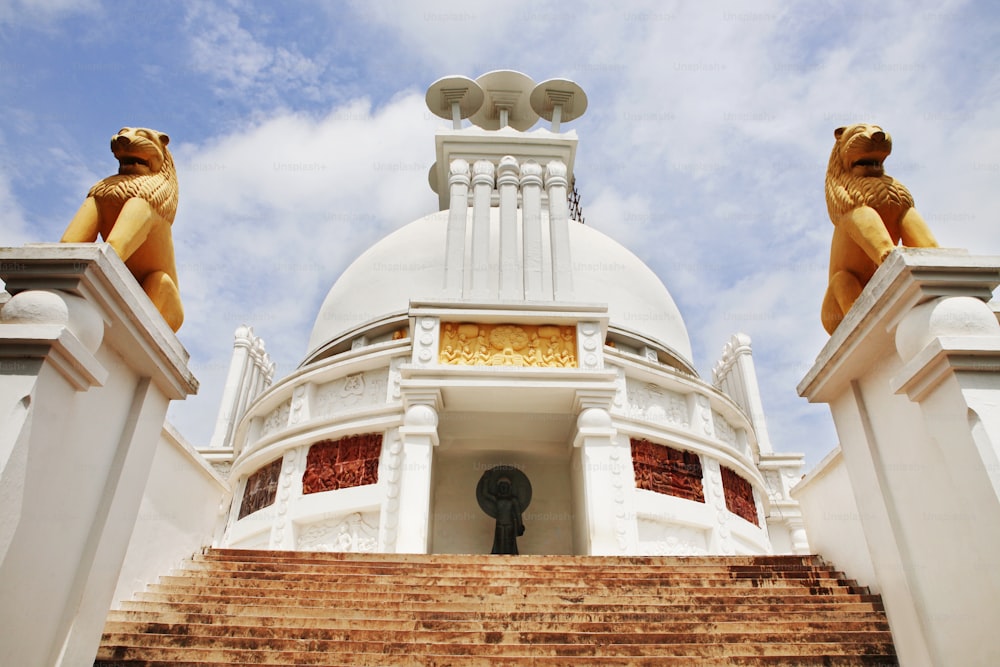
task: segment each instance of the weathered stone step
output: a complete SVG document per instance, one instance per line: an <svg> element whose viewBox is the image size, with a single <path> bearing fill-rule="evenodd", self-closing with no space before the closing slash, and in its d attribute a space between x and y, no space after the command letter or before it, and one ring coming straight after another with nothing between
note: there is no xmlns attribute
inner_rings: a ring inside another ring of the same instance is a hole
<svg viewBox="0 0 1000 667"><path fill-rule="evenodd" d="M733 632L614 632L497 630L493 631L449 630L392 630L358 629L324 630L322 634L299 631L268 636L254 633L234 635L221 633L200 634L204 626L171 626L171 633L107 632L102 639L107 643L119 646L174 647L181 638L185 647L202 649L223 648L288 650L337 651L346 643L397 645L404 644L413 645L407 652L423 653L423 646L436 644L488 646L497 645L571 645L584 644L600 647L635 644L668 646L704 644L744 644L793 645L803 643L838 643L848 649L852 645L892 642L888 631L849 631L839 632L816 629L804 631L778 631L762 628L750 631L744 626ZM465 650L456 648L460 654Z"/></svg>
<svg viewBox="0 0 1000 667"><path fill-rule="evenodd" d="M446 572L479 574L485 572L529 573L536 576L552 572L589 574L596 572L625 576L638 573L691 572L703 572L784 573L833 571L818 560L810 561L796 557L796 562L780 561L770 563L758 557L726 557L727 560L743 558L742 562L724 562L721 557L683 558L662 557L663 563L643 558L627 558L628 563L602 557L562 557L570 560L548 561L558 557L544 556L424 556L422 561L417 555L370 554L367 559L357 555L352 558L341 558L347 554L313 554L288 558L277 556L263 556L259 557L233 556L220 557L214 553L197 555L190 562L197 565L203 563L211 567L256 567L260 569L272 568L287 571L295 570L331 572L330 563L338 563L337 572L432 574ZM455 562L441 561L450 557Z"/></svg>
<svg viewBox="0 0 1000 667"><path fill-rule="evenodd" d="M505 595L520 593L531 595L542 592L552 595L600 594L605 591L613 591L619 595L670 595L674 592L685 591L694 594L717 594L721 591L751 595L757 592L771 595L782 594L867 594L867 589L846 581L802 581L791 583L771 580L763 582L751 581L728 582L715 580L699 580L685 583L657 582L649 584L626 581L612 582L604 580L584 581L546 585L543 580L524 582L497 580L463 583L433 581L425 584L387 580L334 580L322 581L284 580L279 577L262 579L249 577L188 577L171 575L150 586L149 591L161 592L167 589L186 592L200 591L217 594L221 591L245 595L248 590L259 591L263 596L283 592L290 598L304 593L320 595L336 595L348 591L373 595L384 593L408 594L434 590L445 594L464 591L473 588L484 594Z"/></svg>
<svg viewBox="0 0 1000 667"><path fill-rule="evenodd" d="M246 596L145 592L137 594L133 602L169 604L184 610L195 612L223 607L242 608L265 606L276 609L299 608L324 608L333 610L351 607L359 601L397 606L418 602L433 604L457 604L473 608L492 603L536 611L558 610L577 605L593 605L597 608L624 609L635 605L660 606L671 604L708 604L726 606L737 604L779 605L786 604L806 605L829 600L845 602L875 602L877 596L852 594L811 594L807 591L801 594L770 595L759 592L751 596L736 596L720 588L717 594L687 594L680 592L665 596L647 595L625 595L613 596L596 594L548 595L541 593L529 596L517 591L506 594L493 594L472 590L461 593L389 593L369 594L363 592L325 595L318 593L309 597Z"/></svg>
<svg viewBox="0 0 1000 667"><path fill-rule="evenodd" d="M195 555L195 559L270 560L290 563L314 561L352 562L429 565L446 565L450 567L463 564L516 564L517 568L536 564L555 565L561 564L591 568L600 566L629 567L636 565L651 565L657 567L668 567L672 565L692 565L701 566L730 565L738 566L763 564L769 567L822 565L822 560L815 556L778 555L774 556L747 555L743 556L584 556L562 555L527 555L513 556L474 554L413 554L379 553L316 552L237 549L211 549L202 554Z"/></svg>
<svg viewBox="0 0 1000 667"><path fill-rule="evenodd" d="M134 633L160 635L182 634L202 636L253 637L282 637L294 634L295 638L326 639L337 633L364 632L423 632L538 633L567 633L606 634L638 636L664 633L688 635L757 635L763 633L828 633L832 634L888 632L889 628L886 622L872 619L815 621L761 619L741 621L730 620L713 622L675 621L670 624L628 621L620 622L556 621L534 618L514 621L494 620L415 620L370 618L354 619L332 619L321 626L294 625L294 633L290 633L288 626L264 626L246 623L246 619L229 619L224 623L213 617L208 623L182 622L166 623L160 620L143 622L109 621L105 627L105 632L112 635Z"/></svg>
<svg viewBox="0 0 1000 667"><path fill-rule="evenodd" d="M306 640L290 650L268 647L266 643L248 648L190 648L186 643L181 647L156 647L117 645L112 651L101 647L96 660L124 660L134 656L143 659L168 660L172 658L183 662L194 650L198 658L204 661L223 659L238 662L273 662L298 665L328 664L331 660L341 661L349 655L370 655L382 658L383 662L373 663L382 667L397 656L414 658L420 656L465 656L534 658L542 656L561 656L573 665L577 657L593 656L610 657L670 657L711 658L790 655L813 656L869 655L873 654L892 655L892 644L869 643L862 645L835 643L760 644L745 642L725 644L715 643L693 644L612 644L608 645L576 644L465 644L459 643L429 644L362 642L338 642L335 648L313 648L322 645Z"/></svg>
<svg viewBox="0 0 1000 667"><path fill-rule="evenodd" d="M449 613L458 612L511 613L513 609L538 615L572 611L596 613L616 612L647 613L683 613L687 610L712 610L727 614L728 610L762 614L773 613L781 609L827 611L848 604L858 605L854 609L874 609L875 600L832 600L827 603L825 599L806 598L799 602L774 601L752 604L736 599L711 602L702 601L669 603L659 602L623 605L611 600L592 602L570 602L556 605L534 604L525 600L513 605L511 601L481 601L473 599L463 599L458 601L429 599L421 601L401 600L388 605L381 601L376 604L356 604L335 606L326 604L308 605L275 605L264 599L254 599L245 604L238 604L228 600L215 603L176 603L135 600L122 602L122 610L177 612L191 614L274 616L332 617L341 616L352 609L366 610L388 608L416 613L436 610Z"/></svg>
<svg viewBox="0 0 1000 667"><path fill-rule="evenodd" d="M588 585L595 581L610 586L625 584L641 586L702 585L709 583L740 586L771 585L793 585L812 582L830 585L842 585L855 583L839 573L826 571L810 571L751 573L743 572L693 572L633 573L617 572L610 574L599 571L571 576L563 572L517 572L507 571L458 573L443 569L432 572L397 574L384 573L376 575L358 570L345 571L338 567L308 566L315 569L280 569L250 564L229 564L224 568L214 568L202 561L182 570L175 570L168 576L192 579L220 579L297 582L307 584L342 581L357 584L390 582L418 586L449 585L467 586L488 581L495 584L510 585L548 584L569 587Z"/></svg>
<svg viewBox="0 0 1000 667"><path fill-rule="evenodd" d="M796 606L730 610L724 607L678 606L669 611L643 612L636 610L612 611L601 608L584 611L579 609L540 612L512 611L507 607L488 609L443 610L437 607L401 609L381 607L338 609L332 614L320 611L309 615L292 615L285 613L276 616L256 615L253 621L257 627L295 628L299 627L338 628L340 623L364 623L370 621L455 624L476 622L506 624L547 622L552 623L634 623L658 627L685 623L702 625L725 622L740 623L787 622L819 623L834 622L871 622L888 627L884 615L866 604L850 605L829 604L824 608L818 605L807 608ZM137 610L114 610L108 616L109 623L218 624L245 622L246 618L212 614L188 613L166 610L153 610L144 606Z"/></svg>
<svg viewBox="0 0 1000 667"><path fill-rule="evenodd" d="M421 656L417 657L356 654L337 658L327 656L318 664L327 667L567 667L566 658L558 656L535 656L524 658L483 657L475 656ZM801 656L795 655L753 656L732 656L724 658L698 658L697 667L890 667L898 665L895 656L873 654L852 656ZM575 656L572 662L573 667L695 667L690 657L661 656L640 658L603 656ZM183 667L205 667L222 664L231 667L283 667L311 664L304 662L235 662L228 658L220 662L209 662L198 660L184 660ZM176 667L179 663L174 660L153 660L124 658L106 661L98 660L93 667Z"/></svg>

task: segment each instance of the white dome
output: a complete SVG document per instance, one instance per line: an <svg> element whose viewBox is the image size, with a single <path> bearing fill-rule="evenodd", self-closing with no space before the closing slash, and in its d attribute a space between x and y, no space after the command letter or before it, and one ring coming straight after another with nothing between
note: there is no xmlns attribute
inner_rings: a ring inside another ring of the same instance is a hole
<svg viewBox="0 0 1000 667"><path fill-rule="evenodd" d="M350 265L335 283L321 306L310 337L308 358L322 347L367 323L408 312L410 299L441 301L444 289L445 239L448 214L445 210L418 219L377 242ZM690 341L680 313L669 292L653 271L625 247L598 231L579 223L568 224L572 265L572 284L576 302L607 304L611 326L637 335L667 348L689 365L693 365Z"/></svg>

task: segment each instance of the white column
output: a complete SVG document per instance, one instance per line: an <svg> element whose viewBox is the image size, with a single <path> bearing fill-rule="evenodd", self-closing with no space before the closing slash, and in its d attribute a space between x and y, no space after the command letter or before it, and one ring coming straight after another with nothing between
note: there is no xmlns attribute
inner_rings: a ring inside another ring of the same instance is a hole
<svg viewBox="0 0 1000 667"><path fill-rule="evenodd" d="M573 298L572 275L568 227L569 217L567 194L568 183L566 165L557 159L546 164L545 185L548 197L552 266L553 286L553 299L560 301L569 300Z"/></svg>
<svg viewBox="0 0 1000 667"><path fill-rule="evenodd" d="M1000 281L1000 257L971 257L959 251L898 249L881 266L798 388L811 401L829 403L840 438L844 459L901 664L964 665L997 663L995 635L1000 613L996 600L1000 575L994 564L1000 549L1000 325L986 302Z"/></svg>
<svg viewBox="0 0 1000 667"><path fill-rule="evenodd" d="M417 402L406 409L403 426L398 429L402 448L400 465L399 504L395 543L396 553L429 553L431 526L430 522L433 472L433 451L439 440L437 431L438 415L433 406Z"/></svg>
<svg viewBox="0 0 1000 667"><path fill-rule="evenodd" d="M251 349L254 337L251 329L246 326L240 326L235 333L234 349L221 401L215 429L209 445L213 448L224 448L232 445L231 438L237 422L245 409L245 395L254 379L252 371L254 367L251 357Z"/></svg>
<svg viewBox="0 0 1000 667"><path fill-rule="evenodd" d="M541 194L543 181L542 168L537 162L530 160L521 165L522 215L523 273L524 299L531 301L539 301L547 298L543 288L543 271L544 265L542 245Z"/></svg>
<svg viewBox="0 0 1000 667"><path fill-rule="evenodd" d="M760 454L764 455L773 453L773 448L769 438L756 371L752 356L751 338L745 334L739 333L733 335L726 346L722 357L713 370L713 383L737 402L744 411L749 416L755 432Z"/></svg>
<svg viewBox="0 0 1000 667"><path fill-rule="evenodd" d="M81 665L93 662L138 512L169 401L194 393L198 384L188 369L186 351L108 244L48 244L0 250L0 277L13 297L0 310L0 443L0 496L3 500L3 518L0 524L0 621L5 665Z"/></svg>
<svg viewBox="0 0 1000 667"><path fill-rule="evenodd" d="M469 166L465 160L457 159L451 161L449 168L449 182L450 196L448 225L446 234L445 289L446 296L453 298L461 297L463 288L466 238L466 230L468 219L468 192L470 183Z"/></svg>
<svg viewBox="0 0 1000 667"><path fill-rule="evenodd" d="M519 167L516 158L508 155L501 159L497 172L497 185L499 190L500 230L499 285L500 298L506 300L523 300L523 290L522 267L519 256L517 214L518 214L517 193L519 181Z"/></svg>
<svg viewBox="0 0 1000 667"><path fill-rule="evenodd" d="M471 272L471 284L469 297L475 299L489 298L490 294L490 219L491 199L494 186L494 178L495 168L492 162L485 160L479 160L474 163L472 180L473 192L473 214Z"/></svg>

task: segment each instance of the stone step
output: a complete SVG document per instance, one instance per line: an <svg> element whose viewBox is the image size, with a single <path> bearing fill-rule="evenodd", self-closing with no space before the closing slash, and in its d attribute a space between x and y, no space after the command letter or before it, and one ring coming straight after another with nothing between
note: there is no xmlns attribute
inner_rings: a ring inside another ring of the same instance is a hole
<svg viewBox="0 0 1000 667"><path fill-rule="evenodd" d="M705 573L664 571L656 574L649 573L629 575L623 572L607 573L600 570L577 575L559 571L541 573L535 572L486 571L463 573L444 570L433 573L381 573L374 575L370 572L358 571L331 570L329 566L318 566L312 571L267 569L251 566L212 568L206 563L199 563L186 570L176 570L167 576L205 579L210 577L307 582L346 581L357 583L390 581L395 582L408 582L414 585L454 585L465 586L487 580L494 584L509 585L549 584L567 587L590 585L596 581L609 586L628 584L637 586L704 585L712 583L737 586L782 585L793 585L805 583L821 583L829 585L851 585L855 582L836 573L815 570L785 573L763 572L759 573L731 572Z"/></svg>
<svg viewBox="0 0 1000 667"><path fill-rule="evenodd" d="M716 566L740 566L764 564L769 567L823 565L823 560L816 556L779 555L775 556L747 555L735 556L587 556L565 555L527 555L513 556L478 554L416 554L394 553L320 552L238 549L211 549L194 556L193 560L207 559L212 560L275 561L288 563L316 561L355 562L427 565L496 564L508 564L524 567L538 564L588 567L599 567L603 565L620 568L641 565L651 565L657 567L668 567L673 565Z"/></svg>
<svg viewBox="0 0 1000 667"><path fill-rule="evenodd" d="M529 658L509 658L466 656L421 656L417 657L355 654L338 658L328 656L315 663L327 667L567 667L567 659L557 656L533 656ZM697 667L888 667L898 665L894 655L872 655L851 656L803 656L793 655L753 656L732 656L724 658L698 658ZM690 657L657 656L640 660L633 657L590 656L575 656L572 662L573 667L694 667ZM282 667L311 664L304 662L240 662L228 659L218 662L184 659L183 667L207 667L213 665L226 665L230 667ZM123 658L111 660L98 660L93 667L177 667L178 662L174 660L152 660L136 658Z"/></svg>
<svg viewBox="0 0 1000 667"><path fill-rule="evenodd" d="M331 597L350 591L371 596L386 594L406 595L417 594L431 590L445 595L464 593L472 588L482 595L508 596L513 594L559 596L599 595L612 591L621 596L634 596L717 595L721 594L753 596L758 595L867 595L867 589L845 582L802 582L794 584L781 584L770 582L744 582L700 581L686 584L654 585L636 585L632 582L622 582L617 585L607 581L580 582L571 586L555 583L548 585L541 581L518 583L493 580L486 582L420 584L411 582L383 581L357 581L343 580L316 582L275 578L262 579L250 578L167 576L148 588L150 592L164 592L168 590L191 593L247 595L250 590L262 595L277 595L284 592L285 597Z"/></svg>
<svg viewBox="0 0 1000 667"><path fill-rule="evenodd" d="M825 571L832 570L817 559L796 557L794 561L782 560L772 563L760 559L768 557L624 557L620 560L607 557L499 556L426 556L424 561L417 555L395 554L343 554L321 553L304 556L296 552L285 552L293 555L287 558L273 555L280 552L265 552L267 556L221 556L215 553L197 555L191 560L193 564L205 563L212 567L243 566L264 569L268 567L284 570L313 568L321 572L329 571L330 562L339 563L338 572L386 572L390 573L467 572L478 574L484 571L543 574L555 571L567 574L576 572L586 574L598 571L610 574L628 575L638 573L658 574L674 571L736 573L783 573Z"/></svg>
<svg viewBox="0 0 1000 667"><path fill-rule="evenodd" d="M344 662L358 656L372 656L376 661L353 664L370 664L385 667L387 660L394 661L395 657L466 656L533 659L544 656L561 657L569 664L576 664L576 658L585 656L645 658L676 657L699 658L717 658L763 656L809 656L892 655L892 643L869 643L858 645L835 642L831 643L757 644L747 642L691 644L621 644L602 645L580 644L420 644L404 643L387 645L379 642L333 642L327 645L307 641L297 643L293 648L271 648L264 642L243 648L193 647L186 643L181 647L172 647L116 645L114 650L100 649L96 660L121 661L136 658L147 660L177 660L182 664L194 654L200 661L271 662L289 665L325 665L332 661ZM450 664L446 662L425 662L424 664Z"/></svg>
<svg viewBox="0 0 1000 667"><path fill-rule="evenodd" d="M438 607L398 609L382 606L365 608L337 609L333 614L320 610L307 610L302 614L293 615L282 609L280 615L252 614L257 627L296 627L337 628L339 623L353 623L380 620L390 623L404 622L454 624L479 622L504 624L525 623L633 623L654 626L688 624L785 622L796 621L812 623L863 621L887 626L884 614L865 604L853 605L830 604L825 607L818 605L806 608L791 605L787 607L777 606L765 609L744 607L734 610L721 606L707 608L693 605L678 606L669 611L644 612L636 610L616 611L601 607L587 611L577 609L545 612L511 611L508 606L489 608L465 608L461 610L444 610ZM224 624L230 619L237 620L241 617L172 611L169 605L160 610L142 606L138 609L111 611L108 622L180 624Z"/></svg>
<svg viewBox="0 0 1000 667"><path fill-rule="evenodd" d="M320 625L296 625L294 635L298 638L325 639L338 632L436 632L525 633L540 632L555 633L614 634L620 636L628 632L631 636L669 633L673 634L698 635L781 633L857 633L888 632L888 623L874 619L813 621L791 620L760 620L703 622L677 621L668 624L630 621L617 622L569 621L553 621L537 618L512 621L498 620L415 620L372 618L367 617L354 619L332 619ZM104 632L122 634L133 633L163 635L186 633L199 636L258 637L281 637L288 634L289 626L248 624L246 619L211 619L206 623L187 621L168 623L158 620L143 622L108 620Z"/></svg>

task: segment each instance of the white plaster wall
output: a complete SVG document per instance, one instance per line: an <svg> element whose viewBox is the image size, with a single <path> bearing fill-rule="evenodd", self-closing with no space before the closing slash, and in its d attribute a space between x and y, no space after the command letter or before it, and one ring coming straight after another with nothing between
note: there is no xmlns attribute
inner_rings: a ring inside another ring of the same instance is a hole
<svg viewBox="0 0 1000 667"><path fill-rule="evenodd" d="M230 497L227 485L201 456L169 425L165 425L158 441L149 478L115 592L114 603L116 607L179 564L182 560L212 544L217 530L222 526Z"/></svg>
<svg viewBox="0 0 1000 667"><path fill-rule="evenodd" d="M791 492L801 505L805 527L812 550L863 585L871 587L875 592L879 590L850 479L839 446L819 463Z"/></svg>
<svg viewBox="0 0 1000 667"><path fill-rule="evenodd" d="M516 466L525 473L532 485L533 493L531 504L524 513L525 534L517 540L520 554L573 554L573 516L571 498L569 457L540 457L522 452L502 452L478 451L473 453L436 453L434 464L436 484L432 500L432 553L491 553L495 522L479 508L475 495L477 483L484 472L493 466L503 464Z"/></svg>

